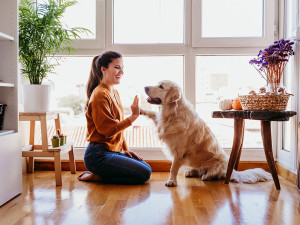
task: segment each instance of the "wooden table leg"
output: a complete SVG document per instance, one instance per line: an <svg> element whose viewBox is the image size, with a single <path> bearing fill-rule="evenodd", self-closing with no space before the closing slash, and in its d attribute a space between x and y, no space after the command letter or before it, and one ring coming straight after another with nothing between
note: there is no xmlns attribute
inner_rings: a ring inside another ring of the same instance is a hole
<svg viewBox="0 0 300 225"><path fill-rule="evenodd" d="M30 128L29 145L30 145L34 146L35 132L35 121L30 121ZM34 158L32 157L28 157L27 172L29 173L33 173L34 171ZM34 151L34 148L31 150Z"/></svg>
<svg viewBox="0 0 300 225"><path fill-rule="evenodd" d="M72 174L76 174L76 166L74 156L73 145L72 145L71 149L72 148L69 152L69 160L70 170Z"/></svg>
<svg viewBox="0 0 300 225"><path fill-rule="evenodd" d="M60 153L61 152L54 152L54 160L55 172L56 184L57 186L61 186L62 184L61 166Z"/></svg>
<svg viewBox="0 0 300 225"><path fill-rule="evenodd" d="M41 131L42 147L42 151L48 151L48 141L47 120L46 116L41 116L41 122L40 120L41 126Z"/></svg>
<svg viewBox="0 0 300 225"><path fill-rule="evenodd" d="M229 159L227 171L225 180L225 184L228 184L230 180L230 178L232 174L233 168L236 166L238 166L239 157L241 153L243 141L244 131L244 123L245 125L244 119L234 119L234 136L232 150L230 155L230 159Z"/></svg>
<svg viewBox="0 0 300 225"><path fill-rule="evenodd" d="M57 117L55 120L55 127L56 129L55 133L57 133L57 130L59 129L61 133L62 131L61 132L60 119L59 114L58 112Z"/></svg>
<svg viewBox="0 0 300 225"><path fill-rule="evenodd" d="M239 150L236 161L234 167L235 170L238 170L238 167L239 163L242 150L244 137L244 130L245 124L245 120L243 120L242 128L241 133L241 141Z"/></svg>
<svg viewBox="0 0 300 225"><path fill-rule="evenodd" d="M269 168L271 172L275 185L277 190L280 190L280 185L274 159L273 156L272 147L271 130L271 126L270 121L261 121L261 132L263 143L264 150Z"/></svg>

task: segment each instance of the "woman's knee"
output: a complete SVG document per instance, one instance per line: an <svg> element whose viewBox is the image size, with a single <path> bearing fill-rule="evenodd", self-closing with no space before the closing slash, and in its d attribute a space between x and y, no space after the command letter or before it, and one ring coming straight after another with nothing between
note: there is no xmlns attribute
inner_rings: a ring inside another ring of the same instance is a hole
<svg viewBox="0 0 300 225"><path fill-rule="evenodd" d="M140 171L142 172L141 175L142 175L141 177L142 183L143 183L149 180L151 176L152 171L150 166L143 165L143 169Z"/></svg>

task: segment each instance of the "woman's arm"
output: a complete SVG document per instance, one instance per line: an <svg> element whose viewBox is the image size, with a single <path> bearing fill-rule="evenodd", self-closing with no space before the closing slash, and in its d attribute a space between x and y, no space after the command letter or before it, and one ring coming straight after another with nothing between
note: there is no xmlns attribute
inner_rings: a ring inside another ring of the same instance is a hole
<svg viewBox="0 0 300 225"><path fill-rule="evenodd" d="M102 98L101 98L97 100L94 99L94 100L90 102L91 106L89 109L90 110L90 114L97 130L100 133L106 137L111 137L127 128L128 127L132 124L129 118L127 118L124 120L120 121L119 119L115 118L113 114L112 113L111 104L108 99Z"/></svg>

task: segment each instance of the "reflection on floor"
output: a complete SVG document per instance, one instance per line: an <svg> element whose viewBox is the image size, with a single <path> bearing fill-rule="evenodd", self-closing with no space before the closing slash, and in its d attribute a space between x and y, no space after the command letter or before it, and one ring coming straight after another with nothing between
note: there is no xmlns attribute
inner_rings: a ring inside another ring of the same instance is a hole
<svg viewBox="0 0 300 225"><path fill-rule="evenodd" d="M32 174L23 174L23 194L0 207L0 225L21 224L64 224L68 225L115 224L141 225L164 224L213 224L217 225L242 224L254 224L258 225L265 224L280 225L285 224L290 225L297 224L300 220L300 199L296 186L281 178L280 179L282 190L277 192L272 181L252 185L232 183L226 185L221 181L209 181L203 182L198 178L185 178L181 172L178 178L178 187L168 188L164 184L169 174L168 172L154 172L147 184L134 186L128 185L107 185L91 182L80 182L77 178L79 172L74 175L67 171L63 172L63 186L55 187L54 171L36 171Z"/></svg>

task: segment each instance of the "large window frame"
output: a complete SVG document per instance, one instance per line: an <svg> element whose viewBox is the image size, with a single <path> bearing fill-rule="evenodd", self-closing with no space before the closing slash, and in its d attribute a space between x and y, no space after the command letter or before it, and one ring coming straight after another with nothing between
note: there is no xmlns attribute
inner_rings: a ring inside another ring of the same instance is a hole
<svg viewBox="0 0 300 225"><path fill-rule="evenodd" d="M90 49L92 50L97 49L101 49L105 48L105 30L106 20L105 16L106 12L106 0L95 0L96 2L96 7L95 11L96 15L96 32L95 34L96 38L94 39L82 39L74 40L72 44L73 47L78 50L81 49Z"/></svg>
<svg viewBox="0 0 300 225"><path fill-rule="evenodd" d="M277 28L274 26L275 12L275 1L271 1L263 0L263 8L264 12L263 13L264 17L263 26L263 31L264 37L248 37L226 38L206 38L202 37L202 32L200 26L198 26L199 22L201 25L202 21L201 10L203 0L192 0L192 13L193 17L192 28L192 34L193 38L192 45L194 47L256 47L260 46L263 47L268 45L274 41L274 30Z"/></svg>
<svg viewBox="0 0 300 225"><path fill-rule="evenodd" d="M198 17L200 8L196 7L201 3L201 0L185 0L184 43L180 44L113 44L113 0L97 0L97 15L105 15L104 21L102 16L96 24L102 24L101 27L97 25L97 34L104 31L104 38L101 38L100 45L93 45L91 40L87 45L88 40L78 41L74 46L77 50L76 55L81 56L93 56L97 55L103 51L108 50L119 51L125 56L173 56L179 55L184 57L184 83L183 88L186 98L196 107L196 89L195 85L196 79L196 56L201 55L247 55L251 56L256 55L261 48L269 45L274 40L278 38L278 9L279 5L278 0L270 1L265 0L266 18L266 32L268 35L264 38L246 38L227 38L223 40L216 40L214 37L209 40L199 40L199 33L195 32L193 24L200 20ZM245 149L241 157L242 160L265 161L264 151L261 149ZM277 125L272 125L272 136L274 155L277 150ZM137 151L145 151L145 149L133 149ZM225 149L226 153L230 153L231 149ZM105 13L103 13L103 7L105 7Z"/></svg>
<svg viewBox="0 0 300 225"><path fill-rule="evenodd" d="M300 62L299 64L300 55L299 51L300 51L299 45L300 37L300 28L299 13L300 5L298 0L280 1L280 9L279 14L281 23L280 24L279 35L295 42L295 54L293 58L289 61L292 70L290 79L294 82L292 82L291 90L294 95L290 100L292 103L292 108L291 110L299 112L300 106L299 101L300 92L299 88L300 84L299 74L300 70ZM290 149L284 149L283 143L284 133L285 132L284 127L287 124L281 123L277 123L278 136L277 141L277 162L282 165L290 171L297 173L299 160L297 156L298 152L297 153L298 144L297 137L298 131L297 124L299 123L300 119L299 113L298 115L290 118L290 125L288 128L290 131L291 136L290 139ZM292 23L292 32L288 32L287 27L287 18L291 13ZM288 4L293 4L292 12L288 12Z"/></svg>

